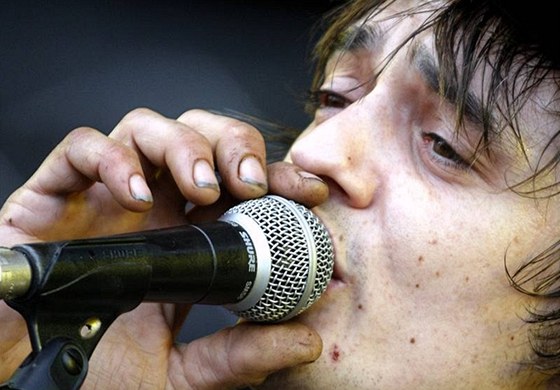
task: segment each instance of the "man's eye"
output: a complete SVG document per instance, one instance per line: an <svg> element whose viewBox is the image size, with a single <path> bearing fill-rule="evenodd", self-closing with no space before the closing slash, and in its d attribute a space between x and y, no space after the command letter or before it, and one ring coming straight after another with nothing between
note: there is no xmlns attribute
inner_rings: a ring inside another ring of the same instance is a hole
<svg viewBox="0 0 560 390"><path fill-rule="evenodd" d="M344 96L332 91L326 90L319 90L315 91L310 91L310 100L313 105L315 109L330 108L343 109L349 106L352 102Z"/></svg>
<svg viewBox="0 0 560 390"><path fill-rule="evenodd" d="M470 168L470 164L454 150L450 144L437 134L433 133L422 133L422 137L425 144L431 148L431 155L433 159L440 163L457 168L466 169Z"/></svg>

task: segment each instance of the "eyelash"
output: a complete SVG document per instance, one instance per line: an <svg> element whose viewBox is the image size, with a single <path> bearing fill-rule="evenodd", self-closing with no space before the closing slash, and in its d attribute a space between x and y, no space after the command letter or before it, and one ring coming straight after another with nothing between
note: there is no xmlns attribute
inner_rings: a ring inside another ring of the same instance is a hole
<svg viewBox="0 0 560 390"><path fill-rule="evenodd" d="M314 111L321 109L331 108L338 109L343 109L353 103L349 99L342 95L333 91L322 89L312 90L308 92L308 103Z"/></svg>
<svg viewBox="0 0 560 390"><path fill-rule="evenodd" d="M432 146L429 155L431 159L440 164L446 165L444 166L467 171L471 169L472 165L454 150L452 146L444 139L436 133L426 132L422 132L421 136L424 143L427 144L432 143Z"/></svg>

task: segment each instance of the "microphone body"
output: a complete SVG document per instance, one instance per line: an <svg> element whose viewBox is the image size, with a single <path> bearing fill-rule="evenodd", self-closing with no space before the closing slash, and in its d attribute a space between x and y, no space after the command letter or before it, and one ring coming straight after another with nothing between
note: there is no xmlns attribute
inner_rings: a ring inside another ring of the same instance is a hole
<svg viewBox="0 0 560 390"><path fill-rule="evenodd" d="M54 242L26 244L0 250L0 298L21 307L29 297L58 307L71 307L87 301L87 310L109 306L115 301L115 310L122 310L122 301L137 305L139 295L141 301L158 302L224 305L236 314L249 320L271 322L286 320L298 314L316 301L325 289L332 274L333 252L328 232L315 215L297 203L275 196L266 197L245 202L229 210L218 221L97 238Z"/></svg>
<svg viewBox="0 0 560 390"><path fill-rule="evenodd" d="M246 283L254 279L256 272L256 258L249 259L249 253L254 253L251 242L244 242L240 236L244 232L241 228L221 221L197 225L190 225L108 237L77 240L19 245L10 249L23 254L32 267L33 278L28 292L32 294L34 289L40 289L42 295L50 295L62 290L72 289L74 294L82 296L97 296L100 302L120 296L126 286L121 283L122 271L131 276L149 271L149 285L143 300L154 302L196 303L217 304L233 303L244 297L241 294ZM77 292L72 285L80 286ZM70 300L74 297L66 294Z"/></svg>

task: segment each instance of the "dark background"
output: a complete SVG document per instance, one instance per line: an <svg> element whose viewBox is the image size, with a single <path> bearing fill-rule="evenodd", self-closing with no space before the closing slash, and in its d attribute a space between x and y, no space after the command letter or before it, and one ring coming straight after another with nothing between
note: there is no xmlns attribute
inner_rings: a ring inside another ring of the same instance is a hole
<svg viewBox="0 0 560 390"><path fill-rule="evenodd" d="M107 134L127 112L136 107L148 107L173 118L190 108L233 110L294 127L305 127L308 119L303 110L303 99L311 78L310 53L317 36L315 26L321 15L341 1L241 0L143 1L9 1L3 3L0 22L0 204L31 175L53 147L71 130L80 126L91 126ZM199 306L195 308L181 337L186 340L203 334L236 320L222 308Z"/></svg>

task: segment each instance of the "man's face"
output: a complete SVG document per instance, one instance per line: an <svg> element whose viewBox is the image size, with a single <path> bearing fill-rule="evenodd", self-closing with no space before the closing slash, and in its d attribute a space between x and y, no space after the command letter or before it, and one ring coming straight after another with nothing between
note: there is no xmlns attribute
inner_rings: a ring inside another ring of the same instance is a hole
<svg viewBox="0 0 560 390"><path fill-rule="evenodd" d="M328 181L331 190L328 202L314 210L323 220L334 238L336 263L334 278L320 301L298 319L316 329L324 340L323 352L318 362L271 376L264 388L312 389L508 389L536 387L519 364L532 353L528 342L525 306L530 299L512 288L505 271L505 262L513 270L546 247L559 233L557 227L559 205L555 199L543 203L517 195L505 187L531 173L523 154L508 134L493 142L491 157L484 153L471 159L481 135L474 104L465 131L455 135L455 107L439 95L430 78L438 69L430 30L407 43L377 77L373 78L386 56L429 16L423 13L412 17L381 19L410 5L398 1L368 24L370 33L363 46L334 56L328 64L315 120L292 147L289 160ZM536 159L546 137L546 126L535 127L535 116L526 116L528 156ZM478 100L482 96L480 80L474 82L472 93Z"/></svg>

